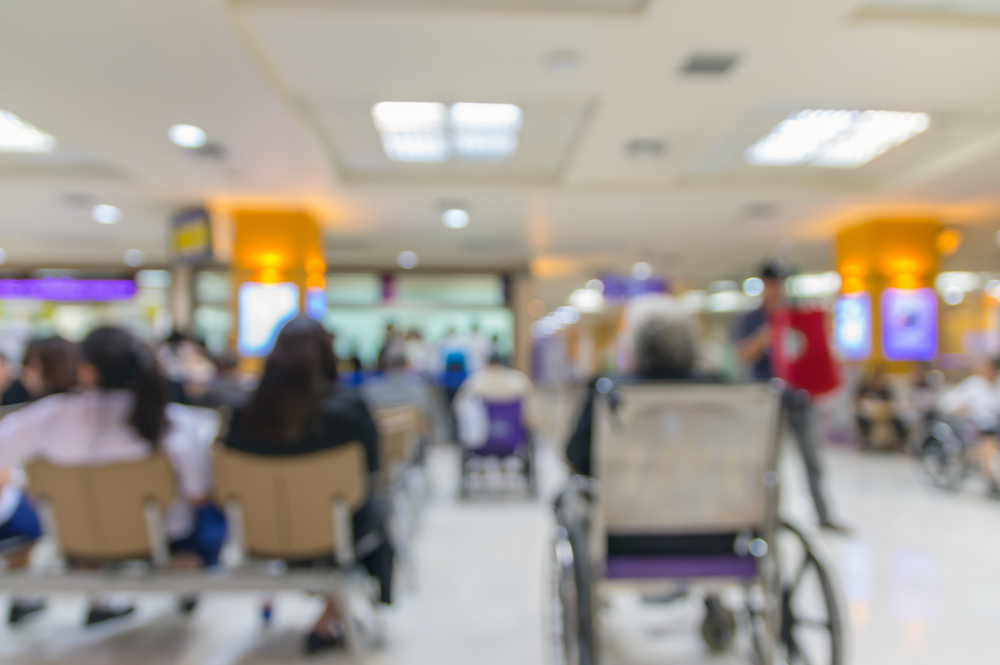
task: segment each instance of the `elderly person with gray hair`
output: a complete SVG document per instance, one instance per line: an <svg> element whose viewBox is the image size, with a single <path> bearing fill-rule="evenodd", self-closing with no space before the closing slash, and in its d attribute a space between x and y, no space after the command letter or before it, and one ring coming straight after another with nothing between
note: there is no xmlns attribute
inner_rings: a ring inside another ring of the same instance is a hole
<svg viewBox="0 0 1000 665"><path fill-rule="evenodd" d="M695 367L698 354L697 333L697 322L675 297L659 294L650 294L633 299L624 313L621 332L619 336L618 363L625 373L624 379L633 381L695 380ZM567 445L566 456L574 472L581 475L591 475L591 464L593 404L598 391L611 384L611 380L603 376L591 382L576 426Z"/></svg>

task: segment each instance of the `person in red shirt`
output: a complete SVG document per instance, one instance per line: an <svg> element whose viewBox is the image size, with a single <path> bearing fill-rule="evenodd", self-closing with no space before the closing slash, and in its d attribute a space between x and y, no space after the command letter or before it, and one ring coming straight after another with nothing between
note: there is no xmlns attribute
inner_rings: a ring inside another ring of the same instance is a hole
<svg viewBox="0 0 1000 665"><path fill-rule="evenodd" d="M761 307L747 314L740 322L737 332L737 350L740 360L751 368L753 380L768 381L779 377L779 368L774 361L780 359L783 364L788 362L789 350L775 345L789 337L792 313L785 299L784 282L788 272L787 264L779 262L770 262L761 269L760 277L764 285ZM810 490L821 527L840 532L849 532L848 528L832 519L822 486L822 465L815 439L812 395L807 391L787 383L783 401L784 410L805 464Z"/></svg>

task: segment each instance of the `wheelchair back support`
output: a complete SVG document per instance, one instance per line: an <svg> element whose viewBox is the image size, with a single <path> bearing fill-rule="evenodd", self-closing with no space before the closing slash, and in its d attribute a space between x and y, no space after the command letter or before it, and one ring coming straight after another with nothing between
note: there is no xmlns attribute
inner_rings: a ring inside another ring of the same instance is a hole
<svg viewBox="0 0 1000 665"><path fill-rule="evenodd" d="M773 528L777 505L777 462L780 397L765 384L727 385L662 383L623 385L596 404L595 421L596 477L600 483L597 517L606 536L674 536L752 531L764 536Z"/></svg>

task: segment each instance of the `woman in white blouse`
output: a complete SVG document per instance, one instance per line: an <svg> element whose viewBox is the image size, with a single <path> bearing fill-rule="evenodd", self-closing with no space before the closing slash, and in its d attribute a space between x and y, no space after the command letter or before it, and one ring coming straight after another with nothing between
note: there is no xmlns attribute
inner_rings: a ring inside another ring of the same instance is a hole
<svg viewBox="0 0 1000 665"><path fill-rule="evenodd" d="M219 428L219 417L213 412L168 403L165 382L152 351L121 328L105 327L92 331L80 346L81 361L78 374L81 393L52 395L34 403L0 421L0 469L13 470L34 459L43 459L63 466L104 465L141 459L161 449L173 464L181 493L166 515L166 530L175 554L197 559L204 565L216 565L225 536L225 524L221 513L207 502L211 485L211 447ZM86 623L91 624L131 612L131 607L119 610L92 604ZM18 473L13 472L8 483L18 483Z"/></svg>

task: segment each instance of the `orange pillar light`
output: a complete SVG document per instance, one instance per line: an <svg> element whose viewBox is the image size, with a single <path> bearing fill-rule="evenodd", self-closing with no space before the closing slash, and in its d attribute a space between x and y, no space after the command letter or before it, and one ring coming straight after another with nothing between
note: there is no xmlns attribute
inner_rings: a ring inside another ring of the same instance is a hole
<svg viewBox="0 0 1000 665"><path fill-rule="evenodd" d="M320 319L325 311L325 277L326 266L322 253L319 228L314 218L305 212L296 210L259 210L237 209L232 214L235 231L232 264L237 327L237 347L243 357L260 357L269 352L276 330L290 317L302 311Z"/></svg>
<svg viewBox="0 0 1000 665"><path fill-rule="evenodd" d="M928 359L936 353L937 343L936 296L933 292L934 280L937 274L942 247L951 248L954 238L942 238L942 223L932 219L876 219L842 230L837 237L836 263L843 282L843 298L865 298L870 305L870 354L867 358L868 364L887 364L892 370L901 371L909 368L908 361Z"/></svg>

